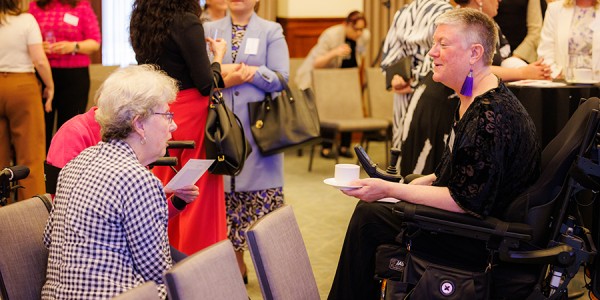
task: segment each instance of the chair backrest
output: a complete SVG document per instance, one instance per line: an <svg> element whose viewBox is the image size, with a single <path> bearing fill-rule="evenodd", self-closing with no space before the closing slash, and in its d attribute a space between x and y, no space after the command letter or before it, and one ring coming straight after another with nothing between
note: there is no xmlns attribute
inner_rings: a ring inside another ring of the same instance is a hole
<svg viewBox="0 0 600 300"><path fill-rule="evenodd" d="M514 201L509 208L506 216L508 220L526 212L525 221L533 227L533 242L544 246L549 234L547 224L550 216L556 212L555 206L560 201L568 201L568 195L561 193L568 182L569 171L577 155L581 154L598 132L599 121L598 112L600 108L600 98L590 98L579 106L563 128L557 135L544 149L542 153L542 172L536 183Z"/></svg>
<svg viewBox="0 0 600 300"><path fill-rule="evenodd" d="M197 299L215 299L248 300L248 295L236 259L232 244L229 240L224 240L200 251L176 264L174 267L165 274L165 280L169 299L174 300Z"/></svg>
<svg viewBox="0 0 600 300"><path fill-rule="evenodd" d="M293 300L293 299L304 300L320 299L316 282L302 237L291 206L284 206L268 214L250 227L246 234L250 252L261 288L264 300L278 299Z"/></svg>
<svg viewBox="0 0 600 300"><path fill-rule="evenodd" d="M94 104L94 97L96 92L101 85L110 74L114 71L120 67L118 66L105 66L101 64L92 64L89 66L90 78L90 88L88 96L88 103L86 111L90 109Z"/></svg>
<svg viewBox="0 0 600 300"><path fill-rule="evenodd" d="M367 68L366 73L368 85L369 105L369 116L373 118L384 119L393 122L393 92L386 89L385 80L385 75L380 68Z"/></svg>
<svg viewBox="0 0 600 300"><path fill-rule="evenodd" d="M43 243L43 234L52 204L47 195L40 195L32 198L17 202L0 208L0 285L1 299L5 300L24 299L39 299L41 295L41 290L45 281L48 255L48 251Z"/></svg>
<svg viewBox="0 0 600 300"><path fill-rule="evenodd" d="M157 284L153 281L148 281L143 284L132 289L112 299L115 300L159 300L160 298L158 294L158 288Z"/></svg>
<svg viewBox="0 0 600 300"><path fill-rule="evenodd" d="M327 69L315 69L312 76L314 93L319 116L322 121L327 120L343 120L360 119L364 118L362 103L362 96L359 75L359 70L356 68L329 68Z"/></svg>
<svg viewBox="0 0 600 300"><path fill-rule="evenodd" d="M302 64L304 62L305 58L290 58L289 78L288 82L288 86L293 90L297 90L298 88L296 84L295 83L295 77L298 69Z"/></svg>

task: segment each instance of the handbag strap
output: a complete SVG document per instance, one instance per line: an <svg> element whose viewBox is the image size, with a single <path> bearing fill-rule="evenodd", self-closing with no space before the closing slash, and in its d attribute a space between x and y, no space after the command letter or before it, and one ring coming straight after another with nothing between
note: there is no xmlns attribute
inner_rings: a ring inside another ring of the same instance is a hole
<svg viewBox="0 0 600 300"><path fill-rule="evenodd" d="M223 95L221 90L218 86L218 84L216 76L213 73L213 82L214 84L212 90L210 99L209 106L212 104L216 104L221 103L219 104L224 104Z"/></svg>
<svg viewBox="0 0 600 300"><path fill-rule="evenodd" d="M283 92L284 92L286 96L285 96L288 100L289 102L293 103L295 100L287 83L282 74L277 71L274 71L278 78L280 82L284 88Z"/></svg>

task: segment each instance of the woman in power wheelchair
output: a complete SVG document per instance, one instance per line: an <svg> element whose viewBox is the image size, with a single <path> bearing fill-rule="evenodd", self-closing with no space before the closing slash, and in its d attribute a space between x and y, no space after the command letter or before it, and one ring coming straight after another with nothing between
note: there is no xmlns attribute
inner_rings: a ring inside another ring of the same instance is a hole
<svg viewBox="0 0 600 300"><path fill-rule="evenodd" d="M427 278L459 274L464 284L450 280L439 286L418 285L413 291L412 298L434 299L432 295L418 296L419 288L426 292L438 290L446 297L466 292L461 298L484 298L488 296L487 279L496 257L487 250L485 241L423 230L415 231L407 227L401 218L393 213L393 204L372 201L388 197L401 199L405 202L422 205L479 219L489 217L503 218L506 210L515 198L533 184L539 175L540 151L532 120L518 100L490 70L498 33L495 25L489 17L479 11L465 8L446 12L437 19L433 46L429 53L433 60L433 79L455 90L460 99L451 133L442 160L435 173L415 179L409 184L389 182L373 178L352 182L362 188L344 191L348 195L361 199L351 218L329 299L377 299L381 289L373 278L377 246L396 243L395 239L403 230L411 235L402 241L409 250L409 266L416 271L405 275L416 284L418 277ZM503 289L492 293L501 297L500 292L509 292L508 296L515 297L518 290ZM528 273L538 273L539 266L523 267Z"/></svg>

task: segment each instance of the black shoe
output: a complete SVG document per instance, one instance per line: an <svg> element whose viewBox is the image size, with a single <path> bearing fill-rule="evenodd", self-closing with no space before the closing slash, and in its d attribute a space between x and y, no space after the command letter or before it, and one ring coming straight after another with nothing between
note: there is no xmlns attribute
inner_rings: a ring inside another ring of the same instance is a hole
<svg viewBox="0 0 600 300"><path fill-rule="evenodd" d="M323 148L320 153L321 157L328 159L334 159L335 157L334 153L328 148Z"/></svg>
<svg viewBox="0 0 600 300"><path fill-rule="evenodd" d="M340 153L339 155L346 158L354 158L354 156L352 152L349 148L342 148L341 150L340 148Z"/></svg>

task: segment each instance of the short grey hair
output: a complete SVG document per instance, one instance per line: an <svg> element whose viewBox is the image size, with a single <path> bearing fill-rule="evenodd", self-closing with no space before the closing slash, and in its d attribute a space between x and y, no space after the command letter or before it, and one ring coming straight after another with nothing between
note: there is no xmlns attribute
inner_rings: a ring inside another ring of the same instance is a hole
<svg viewBox="0 0 600 300"><path fill-rule="evenodd" d="M466 36L464 40L468 43L479 43L484 47L483 60L484 64L491 65L498 41L498 30L493 20L485 14L477 10L470 8L457 8L448 11L439 16L435 22L435 26L444 25L459 25L464 27Z"/></svg>
<svg viewBox="0 0 600 300"><path fill-rule="evenodd" d="M133 129L133 119L137 116L143 119L151 115L154 108L160 105L172 103L175 99L178 91L178 82L170 77L153 65L140 65L136 66L130 66L114 71L103 83L96 94L98 109L95 117L101 127L102 141L106 142L113 139L123 139L129 136Z"/></svg>

